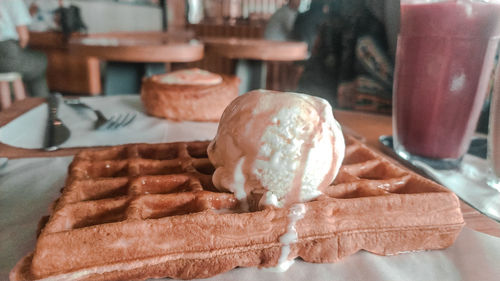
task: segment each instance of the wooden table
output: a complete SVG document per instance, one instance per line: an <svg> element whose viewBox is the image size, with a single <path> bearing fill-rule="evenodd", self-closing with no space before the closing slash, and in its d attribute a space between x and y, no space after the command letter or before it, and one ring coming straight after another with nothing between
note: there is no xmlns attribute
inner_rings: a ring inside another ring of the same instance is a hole
<svg viewBox="0 0 500 281"><path fill-rule="evenodd" d="M385 134L389 136L392 132L392 122L391 117L387 116L347 111L335 111L336 118L343 126L346 131L358 138L362 138L367 145L377 150L381 151L381 146L378 141L378 137ZM500 237L500 224L493 220L483 215L460 200L464 218L468 227L495 236ZM84 148L67 148L52 152L47 152L40 149L27 149L17 148L0 143L0 157L16 158L33 157L51 157L72 155ZM16 102L8 109L0 112L0 127L4 125L30 109L44 102L42 98L29 98L25 100Z"/></svg>
<svg viewBox="0 0 500 281"><path fill-rule="evenodd" d="M102 93L99 60L94 57L83 57L70 53L68 43L61 32L48 31L46 32L32 32L30 34L30 39L29 44L30 48L44 52L47 56L48 61L47 74L47 80L50 91L55 91L80 95L97 95ZM84 36L84 35L76 33L71 36L75 37Z"/></svg>
<svg viewBox="0 0 500 281"><path fill-rule="evenodd" d="M107 33L93 34L83 37L74 38L70 40L69 45L72 52L85 56L96 57L102 60L113 61L150 63L162 62L166 63L179 62L190 62L200 60L203 56L203 44L197 40L192 39L192 33L144 32L118 32L114 33Z"/></svg>
<svg viewBox="0 0 500 281"><path fill-rule="evenodd" d="M218 37L202 37L201 39L205 45L207 53L212 52L222 57L234 60L236 60L236 75L242 80L240 86L240 93L244 93L250 90L261 88L267 88L265 83L266 81L267 71L265 62L272 62L300 61L307 59L307 44L303 42L286 42L252 38Z"/></svg>
<svg viewBox="0 0 500 281"><path fill-rule="evenodd" d="M192 38L194 34L187 32L178 32L174 33L162 32L119 32L115 33L90 34L89 36L70 39L69 47L71 52L80 56L97 58L102 61L107 61L105 89L105 94L137 93L140 88L140 82L143 75L147 76L159 73L164 73L169 63L182 63L200 60L204 54L204 45L199 41Z"/></svg>

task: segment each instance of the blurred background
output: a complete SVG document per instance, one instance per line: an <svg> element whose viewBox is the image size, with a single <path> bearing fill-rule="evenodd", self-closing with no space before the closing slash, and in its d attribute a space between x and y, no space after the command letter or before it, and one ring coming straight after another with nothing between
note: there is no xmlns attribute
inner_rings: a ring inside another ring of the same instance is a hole
<svg viewBox="0 0 500 281"><path fill-rule="evenodd" d="M193 38L221 37L246 38L286 41L302 41L308 44L308 54L303 60L291 61L266 61L266 89L303 92L326 98L337 107L389 114L391 110L393 69L396 41L399 23L399 1L368 0L176 0L23 0L29 10L32 20L29 26L30 34L29 48L45 53L47 60L47 80L49 91L80 95L105 95L106 69L109 62L71 52L69 44L72 38L104 34L140 34L146 32L160 32L164 31L182 33ZM203 59L195 62L169 64L167 70L196 67L219 73L235 74L236 61L206 50Z"/></svg>

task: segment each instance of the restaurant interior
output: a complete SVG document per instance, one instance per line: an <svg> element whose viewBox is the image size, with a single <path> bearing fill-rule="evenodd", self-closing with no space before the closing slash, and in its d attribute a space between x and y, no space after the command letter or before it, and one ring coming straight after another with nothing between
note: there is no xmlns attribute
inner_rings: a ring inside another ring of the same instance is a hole
<svg viewBox="0 0 500 281"><path fill-rule="evenodd" d="M0 280L145 280L149 278L227 280L499 280L500 237L500 0L0 0Z"/></svg>

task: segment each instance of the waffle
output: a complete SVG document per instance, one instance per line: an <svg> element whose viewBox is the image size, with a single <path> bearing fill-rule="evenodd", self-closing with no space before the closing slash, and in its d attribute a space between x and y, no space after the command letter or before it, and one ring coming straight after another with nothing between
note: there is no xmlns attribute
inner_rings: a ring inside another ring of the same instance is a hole
<svg viewBox="0 0 500 281"><path fill-rule="evenodd" d="M269 208L240 213L238 203L233 194L216 191L210 179L213 169L206 155L207 141L163 144L133 144L80 152L69 167L69 174L61 196L53 205L50 217L39 235L35 251L21 260L11 272L11 280L54 278L50 280L90 280L141 279L167 277L186 279L208 277L239 267L272 267L277 265L281 252L280 236L287 231L289 209ZM457 197L445 188L397 165L355 140L347 138L346 157L335 182L324 190L324 195L306 204L305 217L296 222L298 241L290 246L289 258L300 257L307 262L328 263L337 261L362 249L380 255L391 255L403 252L445 248L453 243L464 224Z"/></svg>

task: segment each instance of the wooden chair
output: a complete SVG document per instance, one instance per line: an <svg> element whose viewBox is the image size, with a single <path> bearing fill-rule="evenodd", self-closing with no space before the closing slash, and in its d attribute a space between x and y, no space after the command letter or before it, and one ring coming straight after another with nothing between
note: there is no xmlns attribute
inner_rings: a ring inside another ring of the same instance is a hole
<svg viewBox="0 0 500 281"><path fill-rule="evenodd" d="M21 100L27 97L26 95L21 75L19 73L11 72L9 73L0 73L0 110L3 110L7 108L12 104L12 100L11 85L12 84L14 100Z"/></svg>

